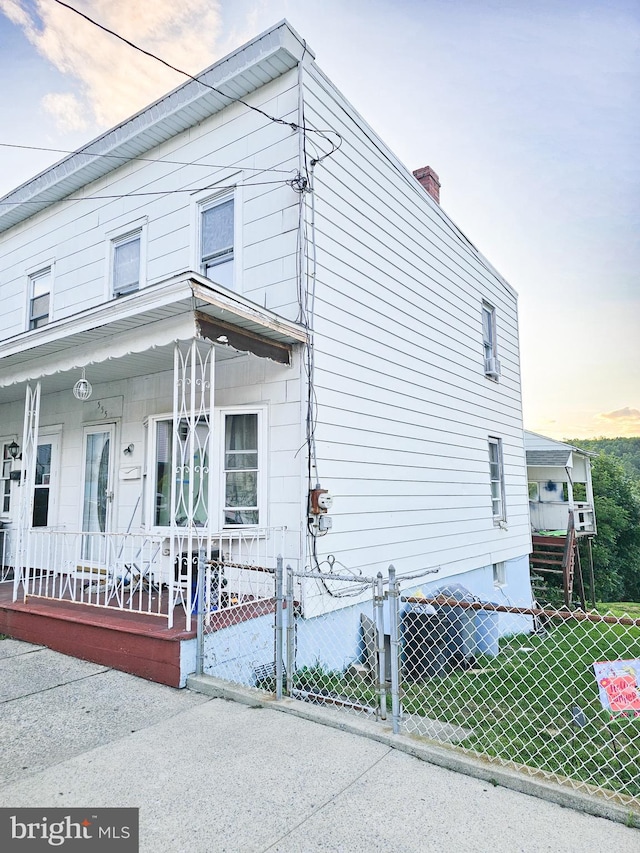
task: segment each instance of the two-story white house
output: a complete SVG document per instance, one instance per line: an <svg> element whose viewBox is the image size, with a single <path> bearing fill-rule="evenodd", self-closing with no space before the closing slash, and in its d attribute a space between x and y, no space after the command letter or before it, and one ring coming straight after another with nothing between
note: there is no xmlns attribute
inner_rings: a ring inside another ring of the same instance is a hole
<svg viewBox="0 0 640 853"><path fill-rule="evenodd" d="M189 81L0 199L0 492L5 574L2 630L175 684L183 683L190 659L183 647L193 632L194 554L201 549L231 565L272 566L276 555L311 573L331 555L350 572L373 575L393 564L401 575L439 567L434 586L454 577L482 598L528 605L530 532L521 406L516 294L445 213L434 196L437 179L432 170L408 171L317 66L312 49L283 21ZM127 642L136 649L153 622L172 640L171 673L132 660L151 656L147 649L122 657L109 642L82 638L78 624L93 625L106 610L112 619L133 618ZM310 596L306 617L351 606L349 599ZM329 512L308 513L322 492L326 488L334 500Z"/></svg>

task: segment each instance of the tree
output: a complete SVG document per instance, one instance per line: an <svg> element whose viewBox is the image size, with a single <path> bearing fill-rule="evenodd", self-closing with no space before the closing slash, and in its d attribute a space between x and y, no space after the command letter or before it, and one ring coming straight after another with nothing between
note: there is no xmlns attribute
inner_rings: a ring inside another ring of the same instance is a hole
<svg viewBox="0 0 640 853"><path fill-rule="evenodd" d="M598 533L593 542L594 566L597 598L606 601L640 601L640 490L637 483L626 472L621 463L612 456L602 452L592 462L593 490Z"/></svg>

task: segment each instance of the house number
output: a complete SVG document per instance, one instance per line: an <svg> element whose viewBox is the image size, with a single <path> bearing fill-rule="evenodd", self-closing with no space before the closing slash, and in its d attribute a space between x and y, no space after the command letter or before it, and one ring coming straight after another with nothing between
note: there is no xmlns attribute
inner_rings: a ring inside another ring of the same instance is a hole
<svg viewBox="0 0 640 853"><path fill-rule="evenodd" d="M98 412L105 418L109 417L108 412L104 406L102 405L101 401L97 401L96 405L97 405Z"/></svg>

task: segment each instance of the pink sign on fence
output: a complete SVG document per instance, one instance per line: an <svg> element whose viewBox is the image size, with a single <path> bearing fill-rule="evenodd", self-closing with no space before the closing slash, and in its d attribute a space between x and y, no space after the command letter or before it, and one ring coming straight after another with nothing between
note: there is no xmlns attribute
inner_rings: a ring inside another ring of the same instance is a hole
<svg viewBox="0 0 640 853"><path fill-rule="evenodd" d="M631 659L629 660L608 661L598 662L593 664L596 679L598 684L600 700L603 708L613 714L640 716L640 659Z"/></svg>

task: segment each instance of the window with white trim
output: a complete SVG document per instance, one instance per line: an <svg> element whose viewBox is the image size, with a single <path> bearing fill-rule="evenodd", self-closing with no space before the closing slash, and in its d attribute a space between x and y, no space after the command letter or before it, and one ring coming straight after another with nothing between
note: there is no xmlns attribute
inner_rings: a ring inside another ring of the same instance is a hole
<svg viewBox="0 0 640 853"><path fill-rule="evenodd" d="M9 451L9 445L14 441L5 440L0 443L0 467L0 515L8 515L11 507L11 485L10 476L12 469L13 460Z"/></svg>
<svg viewBox="0 0 640 853"><path fill-rule="evenodd" d="M482 302L482 322L484 365L485 375L489 377L497 380L500 375L500 363L497 357L496 336L496 312L494 307L486 302Z"/></svg>
<svg viewBox="0 0 640 853"><path fill-rule="evenodd" d="M255 525L260 524L259 493L259 479L260 475L259 456L259 415L256 411L247 413L230 413L224 415L224 526Z"/></svg>
<svg viewBox="0 0 640 853"><path fill-rule="evenodd" d="M202 274L211 280L232 290L234 277L235 211L235 203L233 195L225 194L202 204L200 208L200 262Z"/></svg>
<svg viewBox="0 0 640 853"><path fill-rule="evenodd" d="M28 327L30 330L39 328L49 323L50 319L50 306L52 275L52 268L50 266L29 275L29 306Z"/></svg>
<svg viewBox="0 0 640 853"><path fill-rule="evenodd" d="M506 520L505 493L502 440L499 438L490 437L488 441L490 473L492 511L493 521L497 524Z"/></svg>
<svg viewBox="0 0 640 853"><path fill-rule="evenodd" d="M140 288L141 274L141 257L142 229L138 229L125 235L112 240L112 279L113 295L119 297L136 291Z"/></svg>
<svg viewBox="0 0 640 853"><path fill-rule="evenodd" d="M212 482L218 484L211 494L214 528L231 527L255 527L264 522L266 515L264 504L264 441L262 433L265 424L262 411L233 409L217 412L216 428L219 438L214 447L209 447L209 428L204 420L197 424L193 442L193 458L189 458L189 445L186 421L184 425L185 439L178 442L178 464L181 474L176 480L176 523L178 527L187 525L188 492L191 487L194 497L194 526L207 526L209 519L210 476L217 472ZM151 459L149 488L151 496L150 522L153 527L171 527L172 454L175 437L172 417L150 418Z"/></svg>

